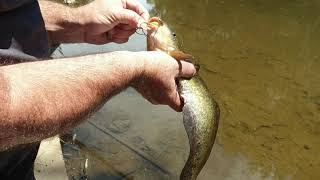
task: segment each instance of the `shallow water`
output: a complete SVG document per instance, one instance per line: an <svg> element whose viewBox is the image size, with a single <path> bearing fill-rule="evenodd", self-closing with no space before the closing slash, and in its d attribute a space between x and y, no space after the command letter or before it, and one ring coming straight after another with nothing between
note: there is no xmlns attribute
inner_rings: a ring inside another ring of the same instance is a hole
<svg viewBox="0 0 320 180"><path fill-rule="evenodd" d="M301 180L320 179L320 74L320 19L318 14L320 7L319 1L285 0L278 1L246 0L239 1L191 0L155 0L147 2L150 11L162 17L176 33L183 49L196 57L201 65L200 73L212 91L221 108L221 121L216 144L208 162L198 179L202 180L221 179L284 179ZM164 107L155 107L145 102L134 92L129 91L112 100L86 124L77 129L78 139L88 149L82 153L96 165L89 167L89 176L93 179L123 179L176 179L188 154L188 146L185 132L181 123L181 116ZM123 49L134 50L143 50L145 46L145 39L137 35L131 42L123 46L81 46L85 52L97 52ZM66 46L62 49L67 56L84 53L75 48ZM92 125L97 123L102 130Z"/></svg>
<svg viewBox="0 0 320 180"><path fill-rule="evenodd" d="M320 179L320 157L320 77L319 73L320 67L320 20L317 14L320 8L320 3L316 1L266 1L252 0L235 2L231 1L160 0L154 0L156 12L173 28L183 41L182 47L188 52L196 56L204 68L201 73L205 80L214 92L222 110L221 126L219 131L218 142L228 154L240 154L248 160L249 167L253 172L259 169L265 177L271 176L275 179Z"/></svg>

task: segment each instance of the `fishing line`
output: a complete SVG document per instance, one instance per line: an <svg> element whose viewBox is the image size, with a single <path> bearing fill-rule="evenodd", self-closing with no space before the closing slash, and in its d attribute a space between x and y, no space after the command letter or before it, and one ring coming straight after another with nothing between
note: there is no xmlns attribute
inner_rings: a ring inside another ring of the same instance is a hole
<svg viewBox="0 0 320 180"><path fill-rule="evenodd" d="M144 31L146 30L141 27L140 27L136 28L136 29L135 33L139 35L146 36L147 36L147 33Z"/></svg>
<svg viewBox="0 0 320 180"><path fill-rule="evenodd" d="M147 25L145 26L148 27L148 23L146 22L144 22L140 24L139 27L136 28L136 32L135 33L139 35L142 35L147 36L147 31L146 33L147 29L148 28L143 28L142 24L143 25Z"/></svg>

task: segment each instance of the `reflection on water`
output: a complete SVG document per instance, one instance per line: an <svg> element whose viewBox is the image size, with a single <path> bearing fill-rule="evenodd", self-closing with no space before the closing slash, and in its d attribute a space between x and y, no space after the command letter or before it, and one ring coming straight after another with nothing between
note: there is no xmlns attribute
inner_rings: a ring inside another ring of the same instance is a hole
<svg viewBox="0 0 320 180"><path fill-rule="evenodd" d="M299 180L320 179L320 74L320 19L318 15L320 5L319 1L286 0L274 1L253 0L229 1L203 0L149 0L149 4L154 4L153 12L161 16L177 34L183 49L197 57L201 65L201 75L213 91L221 109L221 117L218 141L199 179L203 180L220 179L288 179ZM127 93L124 97L116 99L93 117L90 122L96 122L103 131L98 130L88 123L77 129L78 139L84 144L83 153L90 159L89 174L92 179L177 179L188 153L188 144L180 116L167 109L152 107L147 103L140 103L136 94ZM124 49L144 50L146 39L134 39L134 43L125 45ZM93 47L91 52L104 51L102 47Z"/></svg>
<svg viewBox="0 0 320 180"><path fill-rule="evenodd" d="M236 2L228 1L203 0L199 1L189 0L155 0L155 9L183 41L182 45L185 50L197 57L203 67L201 74L211 89L216 92L215 96L220 104L222 112L218 141L227 153L240 154L247 158L250 165L251 170L261 170L265 176L271 176L275 179L320 179L320 74L320 19L318 15L320 5L319 1L304 1L300 0L290 1L284 0L278 1L244 0Z"/></svg>

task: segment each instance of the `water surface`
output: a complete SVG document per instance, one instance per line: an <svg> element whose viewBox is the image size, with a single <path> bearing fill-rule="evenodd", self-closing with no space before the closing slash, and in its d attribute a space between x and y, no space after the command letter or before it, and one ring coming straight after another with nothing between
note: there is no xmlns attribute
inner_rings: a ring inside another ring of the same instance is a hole
<svg viewBox="0 0 320 180"><path fill-rule="evenodd" d="M210 87L214 92L222 110L221 126L219 131L218 142L227 154L241 155L247 159L249 169L253 172L257 170L261 171L262 175L274 179L320 179L320 173L320 77L319 73L320 67L320 19L318 13L320 9L320 3L316 1L288 1L284 0L278 1L244 0L240 2L207 0L196 1L190 0L155 0L155 11L163 17L170 25L183 42L182 47L188 52L196 56L203 66L201 74ZM207 166L205 170L215 171Z"/></svg>

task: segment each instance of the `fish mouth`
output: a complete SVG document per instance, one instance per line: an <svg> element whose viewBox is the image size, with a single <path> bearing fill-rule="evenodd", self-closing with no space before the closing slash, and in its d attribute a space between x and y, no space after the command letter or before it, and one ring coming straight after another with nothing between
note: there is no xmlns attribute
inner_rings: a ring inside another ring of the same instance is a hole
<svg viewBox="0 0 320 180"><path fill-rule="evenodd" d="M162 20L158 17L153 17L149 19L148 24L148 29L152 31L156 30L161 26L164 24Z"/></svg>

